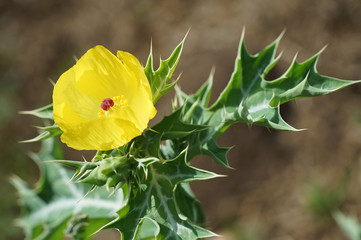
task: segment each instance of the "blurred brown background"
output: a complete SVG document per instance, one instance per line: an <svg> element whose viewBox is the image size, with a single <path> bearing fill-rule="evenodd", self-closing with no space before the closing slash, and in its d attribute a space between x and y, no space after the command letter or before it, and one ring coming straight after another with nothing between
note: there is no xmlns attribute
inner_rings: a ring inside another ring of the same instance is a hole
<svg viewBox="0 0 361 240"><path fill-rule="evenodd" d="M160 56L166 59L191 26L176 74L182 74L179 84L185 92L192 93L205 81L212 67L216 67L213 100L219 94L230 77L242 28L246 27L245 41L250 53L256 53L276 38L282 31L286 30L278 51L285 50L279 63L271 73L269 79L277 78L286 70L297 52L299 62L309 58L323 47L329 45L321 56L318 67L320 73L344 79L361 79L361 2L357 0L276 0L272 1L250 0L233 1L229 0L180 0L176 1L146 0L126 1L118 0L79 0L75 1L53 0L0 0L0 158L2 164L0 170L1 185L0 190L0 239L23 239L22 231L11 224L20 211L17 207L15 190L8 184L7 179L12 174L17 174L34 184L38 175L37 167L26 155L26 151L37 151L40 144L17 144L19 140L29 139L37 134L32 125L41 125L40 121L31 117L18 115L18 110L29 110L51 103L52 86L48 79L57 80L61 73L74 64L73 56L79 57L88 49L98 44L102 44L114 52L119 49L131 52L145 65L151 39L156 60ZM195 159L192 164L229 176L225 178L193 183L193 188L201 202L207 218L206 226L229 240L260 239L284 240L299 239L347 239L332 219L330 212L339 208L345 213L357 216L361 214L360 179L359 165L361 144L360 110L361 98L361 86L357 85L327 96L300 100L283 105L282 112L287 122L298 128L307 128L306 131L292 133L271 131L255 126L250 129L243 124L232 126L218 142L223 146L235 146L229 154L230 163L236 170L223 169L204 156ZM157 107L159 112L155 122L170 111L172 92L161 100ZM67 158L80 158L80 153L67 149ZM100 239L111 239L103 235Z"/></svg>

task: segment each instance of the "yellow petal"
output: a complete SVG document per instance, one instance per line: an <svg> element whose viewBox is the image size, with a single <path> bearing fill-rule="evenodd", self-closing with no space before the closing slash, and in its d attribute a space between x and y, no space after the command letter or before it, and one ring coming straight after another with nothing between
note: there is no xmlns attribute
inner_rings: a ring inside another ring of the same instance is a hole
<svg viewBox="0 0 361 240"><path fill-rule="evenodd" d="M126 96L130 94L135 95L137 90L139 81L134 79L133 73L128 71L122 62L114 55L102 46L97 46L91 49L79 60L75 66L76 76L75 81L76 79L77 88L82 92L92 97L100 102L106 98L115 96L121 93Z"/></svg>
<svg viewBox="0 0 361 240"><path fill-rule="evenodd" d="M150 100L152 100L152 96L150 87L149 82L144 72L143 68L136 57L131 54L127 52L122 51L118 51L117 53L117 57L122 61L127 68L129 72L131 72L135 74L135 76L146 91Z"/></svg>
<svg viewBox="0 0 361 240"><path fill-rule="evenodd" d="M139 129L144 129L147 127L148 123L149 120L154 117L154 111L156 111L151 100L147 97L147 93L145 89L141 87L141 88L138 89L138 96L131 99L130 98L128 105L130 106L125 110L128 110L128 114L130 115L133 122L138 128Z"/></svg>
<svg viewBox="0 0 361 240"><path fill-rule="evenodd" d="M152 100L152 96L151 91L148 80L144 72L143 68L136 57L129 53L122 51L118 51L117 56L124 64L129 72L135 73L135 77L140 83L136 96L133 96L129 101L129 109L132 113L135 119L133 120L136 124L139 129L143 129L147 127L148 120L152 119L155 115L157 111L154 107Z"/></svg>
<svg viewBox="0 0 361 240"><path fill-rule="evenodd" d="M53 109L55 121L64 122L68 122L69 124L73 124L74 116L75 115L84 120L97 118L97 114L99 110L98 107L99 102L90 96L76 89L76 84L75 80L76 72L74 67L73 67L61 75L54 88L53 95ZM65 114L70 113L72 114Z"/></svg>
<svg viewBox="0 0 361 240"><path fill-rule="evenodd" d="M61 136L61 140L69 146L75 149L82 150L102 150L102 151L114 149L125 144L135 137L140 135L142 132L137 129L134 124L129 121L117 119L107 118L100 118L95 120L85 122L81 124L75 125L71 128L65 130Z"/></svg>

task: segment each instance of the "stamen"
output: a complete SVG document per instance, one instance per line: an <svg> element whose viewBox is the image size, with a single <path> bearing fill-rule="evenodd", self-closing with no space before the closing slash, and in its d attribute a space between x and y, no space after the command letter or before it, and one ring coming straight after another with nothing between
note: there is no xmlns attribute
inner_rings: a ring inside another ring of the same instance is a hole
<svg viewBox="0 0 361 240"><path fill-rule="evenodd" d="M104 116L105 112L103 109L98 113L99 118L100 117Z"/></svg>

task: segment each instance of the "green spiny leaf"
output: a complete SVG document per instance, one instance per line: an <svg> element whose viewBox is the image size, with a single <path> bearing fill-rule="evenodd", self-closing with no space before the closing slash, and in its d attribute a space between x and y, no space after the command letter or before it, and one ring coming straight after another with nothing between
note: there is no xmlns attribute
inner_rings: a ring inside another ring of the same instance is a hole
<svg viewBox="0 0 361 240"><path fill-rule="evenodd" d="M62 131L57 124L55 124L51 126L41 127L36 127L42 131L39 135L31 139L22 141L20 142L24 143L35 142L43 140L57 136L63 133L62 132Z"/></svg>
<svg viewBox="0 0 361 240"><path fill-rule="evenodd" d="M304 62L300 64L294 61L286 73L278 79L271 81L267 81L263 78L275 64L279 58L275 58L276 50L280 40L279 38L259 53L255 55L250 55L246 48L242 37L237 57L235 64L235 68L230 81L213 106L210 107L208 112L209 120L208 124L219 122L220 117L223 113L222 126L217 129L221 134L227 127L236 122L244 122L250 124L257 124L279 130L295 131L296 129L287 124L281 117L279 109L281 104L296 98L311 97L327 94L338 90L344 87L360 82L361 81L350 81L342 80L321 75L316 71L316 63L321 52Z"/></svg>
<svg viewBox="0 0 361 240"><path fill-rule="evenodd" d="M217 177L218 175L189 166L186 161L186 149L176 158L162 163L156 162L150 165L148 178L142 184L142 189L136 192L132 192L129 201L129 206L131 210L122 218L118 218L106 227L120 229L123 239L137 239L141 231L144 219L151 219L153 223L160 229L154 237L158 239L185 239L189 240L214 236L214 234L187 221L185 215L180 213L175 198L175 190L178 184L195 180L202 180Z"/></svg>
<svg viewBox="0 0 361 240"><path fill-rule="evenodd" d="M59 148L52 138L43 141L42 151L38 154L32 154L31 156L38 164L41 169L41 177L37 185L36 189L30 189L19 177L13 177L12 181L19 193L24 215L16 222L24 229L26 235L26 239L49 240L65 239L64 233L74 215L83 214L87 215L88 223L84 224L81 233L88 236L96 231L102 226L117 216L113 214L122 207L124 198L123 191L118 191L115 195L110 197L105 188L99 188L97 192L93 192L84 198L85 194L89 191L91 185L87 184L72 184L69 180L72 174L70 171L62 167L56 163L45 163L57 158L62 158Z"/></svg>
<svg viewBox="0 0 361 240"><path fill-rule="evenodd" d="M214 74L215 70L213 67L212 69L207 81L206 81L194 95L192 95L193 101L194 103L196 99L198 102L199 100L199 105L205 108L208 106L210 100L213 82Z"/></svg>
<svg viewBox="0 0 361 240"><path fill-rule="evenodd" d="M202 147L201 152L206 155L210 156L216 162L221 165L226 167L230 167L228 163L227 156L227 155L231 148L219 147L214 140L211 140L202 145Z"/></svg>
<svg viewBox="0 0 361 240"><path fill-rule="evenodd" d="M208 128L209 128L209 126L192 124L184 122L181 118L182 110L180 109L171 114L171 115L164 117L164 119L159 123L152 128L155 132L149 131L148 130L149 134L154 135L160 134L162 135L162 139L170 139L181 138L196 132L202 131Z"/></svg>
<svg viewBox="0 0 361 240"><path fill-rule="evenodd" d="M21 111L18 113L24 114L31 115L44 119L48 119L53 120L53 104L49 104L49 105L36 109L29 111Z"/></svg>
<svg viewBox="0 0 361 240"><path fill-rule="evenodd" d="M190 96L187 95L178 88L176 88L176 92L180 105L182 105L182 119L184 122L196 124L204 124L204 119L206 111L207 113L207 109L209 102L213 83L214 69L212 69L208 79L200 88L196 93Z"/></svg>
<svg viewBox="0 0 361 240"><path fill-rule="evenodd" d="M160 65L158 69L154 71L153 63L153 59L152 48L151 50L144 70L150 84L152 95L154 105L159 99L161 97L170 91L174 87L177 82L177 80L171 83L169 83L180 58L183 49L183 45L185 40L185 37L181 43L177 46L171 55L167 60L160 60Z"/></svg>
<svg viewBox="0 0 361 240"><path fill-rule="evenodd" d="M205 218L199 202L196 198L191 189L189 185L189 183L180 183L182 184L178 184L177 188L175 190L175 197L178 209L178 212L185 216L190 222L201 226L204 224Z"/></svg>
<svg viewBox="0 0 361 240"><path fill-rule="evenodd" d="M140 231L138 237L139 240L154 240L155 236L156 236L159 234L160 230L159 225L152 219L145 217L142 222Z"/></svg>

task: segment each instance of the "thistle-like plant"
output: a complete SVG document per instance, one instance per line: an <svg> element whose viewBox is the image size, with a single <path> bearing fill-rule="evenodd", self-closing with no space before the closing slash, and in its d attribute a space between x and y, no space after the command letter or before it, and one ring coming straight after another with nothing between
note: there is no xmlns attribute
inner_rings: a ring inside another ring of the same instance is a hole
<svg viewBox="0 0 361 240"><path fill-rule="evenodd" d="M31 190L18 178L12 179L20 194L24 211L19 223L25 230L27 239L62 239L66 234L76 239L84 239L103 229L117 228L125 240L146 239L176 239L189 240L217 236L203 227L204 217L199 204L190 187L188 182L213 178L221 175L190 166L190 162L196 155L208 155L218 164L229 168L227 154L230 148L217 146L216 140L230 125L240 122L259 125L276 130L298 131L284 121L280 113L281 104L297 98L320 96L359 82L342 80L321 75L315 69L320 53L299 64L295 58L287 71L280 78L266 82L265 77L277 62L276 51L280 38L255 55L248 54L242 35L236 59L234 71L227 86L213 104L209 104L213 80L213 70L204 85L195 93L189 95L176 87L176 94L172 113L154 126L145 127L154 114L153 105L177 83L171 79L183 49L184 39L175 49L169 58L161 61L158 69L154 71L152 51L143 70L134 56L118 51L118 58L100 47L91 50L82 57L77 64L61 77L54 89L54 104L25 113L52 120L54 111L55 123L45 127L40 135L29 141L43 141L43 150L33 156L44 172L36 190ZM64 142L74 148L99 150L90 162L63 160L54 138L61 134ZM60 163L76 170L73 174Z"/></svg>

